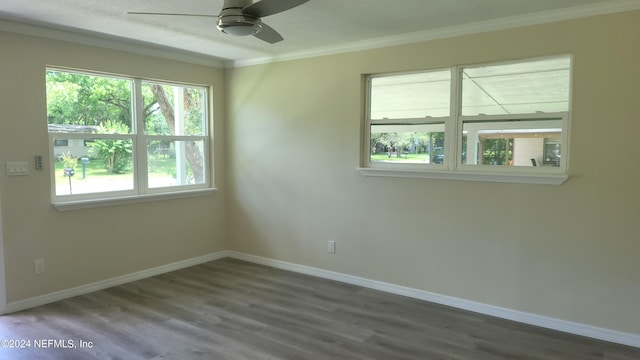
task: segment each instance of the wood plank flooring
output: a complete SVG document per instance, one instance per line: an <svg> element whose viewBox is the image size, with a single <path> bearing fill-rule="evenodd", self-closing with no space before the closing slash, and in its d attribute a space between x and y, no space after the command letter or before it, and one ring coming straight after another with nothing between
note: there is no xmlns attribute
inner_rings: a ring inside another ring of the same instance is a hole
<svg viewBox="0 0 640 360"><path fill-rule="evenodd" d="M209 263L0 317L0 339L20 340L12 344L5 341L0 349L0 359L20 360L25 359L121 359L126 360L149 359L390 359L496 360L500 359L553 360L623 360L640 359L640 349L622 346L534 327L346 284L285 271L231 259L223 259ZM5 348L10 345L26 347L29 341L29 348Z"/></svg>

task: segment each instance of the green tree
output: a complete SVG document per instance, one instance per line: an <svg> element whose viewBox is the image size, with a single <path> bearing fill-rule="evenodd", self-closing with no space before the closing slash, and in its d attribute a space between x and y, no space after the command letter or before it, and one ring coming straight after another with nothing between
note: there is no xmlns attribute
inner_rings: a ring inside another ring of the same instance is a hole
<svg viewBox="0 0 640 360"><path fill-rule="evenodd" d="M131 163L132 144L129 140L113 139L98 139L90 143L91 146L97 150L98 154L97 156L105 161L105 167L110 173L115 174L125 173ZM120 134L129 132L129 128L124 124L111 121L107 121L106 123L99 125L96 132L100 134Z"/></svg>
<svg viewBox="0 0 640 360"><path fill-rule="evenodd" d="M128 80L55 71L47 71L46 77L47 103L47 115L49 124L79 125L100 125L107 121L116 121L129 126L131 125L131 92L132 82Z"/></svg>
<svg viewBox="0 0 640 360"><path fill-rule="evenodd" d="M513 139L483 139L483 154L482 152L483 159L483 164L488 165L507 165L513 157L512 151L513 147ZM507 154L507 149L510 149L508 153Z"/></svg>
<svg viewBox="0 0 640 360"><path fill-rule="evenodd" d="M202 132L201 126L202 120L202 100L201 92L194 89L185 88L183 94L183 99L173 99L171 93L166 91L163 85L155 84L149 84L149 88L153 94L156 102L167 125L171 135L175 135L176 122L174 108L174 101L183 101L184 108L187 113L185 124L185 133L190 134ZM185 156L194 179L195 183L202 183L204 179L203 164L204 160L195 141L185 141Z"/></svg>
<svg viewBox="0 0 640 360"><path fill-rule="evenodd" d="M374 153L380 150L384 151L388 151L395 148L396 156L400 156L402 152L412 149L412 152L419 153L427 152L432 156L432 160L436 153L435 149L442 151L444 144L444 132L391 132L387 133L372 133L370 146Z"/></svg>

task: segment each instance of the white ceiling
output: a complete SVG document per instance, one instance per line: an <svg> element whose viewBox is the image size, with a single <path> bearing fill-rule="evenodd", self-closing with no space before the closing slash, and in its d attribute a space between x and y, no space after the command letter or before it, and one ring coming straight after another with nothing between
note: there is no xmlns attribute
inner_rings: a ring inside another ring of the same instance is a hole
<svg viewBox="0 0 640 360"><path fill-rule="evenodd" d="M37 25L39 29L46 28L52 38L66 34L81 34L132 45L149 45L162 48L172 48L220 63L229 62L236 64L272 58L300 57L306 54L318 54L385 45L453 35L612 12L640 9L640 0L313 0L288 11L263 18L264 22L278 30L286 40L271 45L252 37L237 37L220 33L215 28L215 17L221 9L223 0L164 0L142 1L120 0L1 0L0 5L0 30L24 29L21 24ZM210 18L202 17L127 15L127 11L154 12L174 12L215 15Z"/></svg>

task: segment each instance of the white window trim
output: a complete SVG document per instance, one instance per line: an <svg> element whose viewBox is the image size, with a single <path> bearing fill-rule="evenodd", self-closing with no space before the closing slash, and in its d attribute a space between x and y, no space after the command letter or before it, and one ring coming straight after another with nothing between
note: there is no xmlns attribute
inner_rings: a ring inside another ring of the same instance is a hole
<svg viewBox="0 0 640 360"><path fill-rule="evenodd" d="M217 188L205 188L207 189L185 190L174 192L167 192L155 194L149 194L113 197L107 198L76 200L54 203L53 206L60 211L65 211L85 209L138 203L165 200L212 195L217 191Z"/></svg>
<svg viewBox="0 0 640 360"><path fill-rule="evenodd" d="M143 78L102 73L85 70L78 70L61 67L47 67L47 70L67 72L91 76L104 76L131 81L133 85L132 92L132 101L135 111L132 115L131 134L48 133L49 141L51 184L51 203L57 210L64 211L154 201L210 195L218 190L213 185L213 164L211 160L211 152L213 148L212 113L212 106L213 102L211 86L184 82L150 80ZM67 139L76 138L84 139L93 137L131 139L133 146L136 150L133 160L133 188L128 190L90 193L56 196L55 169L51 168L56 162L54 150L54 138L63 138ZM203 129L204 135L171 135L165 136L144 134L144 121L142 93L141 87L143 82L180 86L191 86L206 89L207 96ZM178 141L183 140L204 140L204 159L206 176L203 184L183 185L171 187L149 188L147 184L147 169L146 146L138 145L150 139L166 139Z"/></svg>
<svg viewBox="0 0 640 360"><path fill-rule="evenodd" d="M363 148L361 166L356 169L364 176L379 177L411 178L509 183L560 185L568 180L569 158L569 146L570 112L554 113L466 116L461 115L460 104L462 96L462 86L461 72L466 66L451 66L451 90L450 117L419 119L414 121L421 122L445 122L445 153L455 156L445 156L444 164L426 164L378 163L370 160L371 152L370 140L371 136L371 126L382 121L371 119L370 112L371 90L371 79L380 76L390 76L403 73L372 74L364 76L366 87ZM533 168L523 167L511 168L470 165L462 164L461 154L462 146L461 138L463 122L471 120L530 119L548 119L562 119L562 151L561 166L557 168ZM515 63L527 61L542 60L538 59L525 59L517 61L487 63L493 65ZM568 105L571 109L571 95ZM438 71L438 69L424 71ZM572 64L573 59L569 56Z"/></svg>
<svg viewBox="0 0 640 360"><path fill-rule="evenodd" d="M568 176L564 174L541 174L501 173L495 172L491 173L476 171L472 172L440 170L422 170L405 168L403 169L389 169L360 167L356 169L364 176L377 177L416 178L426 179L447 180L475 181L486 182L533 184L560 185L568 180Z"/></svg>

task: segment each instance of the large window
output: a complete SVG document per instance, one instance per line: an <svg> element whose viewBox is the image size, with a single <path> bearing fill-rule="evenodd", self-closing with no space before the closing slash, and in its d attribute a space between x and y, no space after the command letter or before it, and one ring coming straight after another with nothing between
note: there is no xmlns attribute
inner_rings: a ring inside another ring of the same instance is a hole
<svg viewBox="0 0 640 360"><path fill-rule="evenodd" d="M507 63L472 66L458 66L446 69L407 73L367 75L367 107L365 125L364 173L374 175L394 176L394 172L405 175L430 177L430 175L457 174L488 175L481 179L490 180L492 175L500 175L500 180L505 182L510 174L519 181L526 175L557 182L566 180L570 87L570 57L538 59Z"/></svg>
<svg viewBox="0 0 640 360"><path fill-rule="evenodd" d="M46 76L48 130L51 149L51 165L54 203L61 203L76 200L114 198L148 194L171 193L188 190L204 189L210 186L208 118L208 92L206 87L155 82L138 79L99 75L55 69L47 69Z"/></svg>

